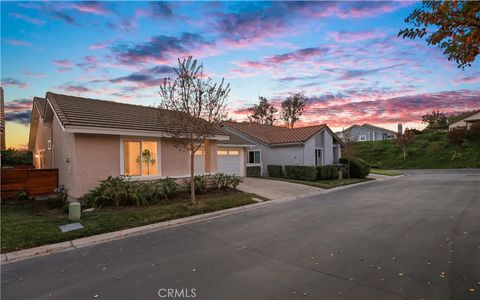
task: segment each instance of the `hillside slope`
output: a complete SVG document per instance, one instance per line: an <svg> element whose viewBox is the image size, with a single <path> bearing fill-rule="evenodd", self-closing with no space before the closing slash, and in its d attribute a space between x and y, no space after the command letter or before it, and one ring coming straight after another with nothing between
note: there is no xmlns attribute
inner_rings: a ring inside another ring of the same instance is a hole
<svg viewBox="0 0 480 300"><path fill-rule="evenodd" d="M446 132L427 132L415 135L414 142L409 148L409 155L405 161L403 158L402 152L393 140L383 141L361 142L355 143L356 156L365 160L372 165L384 168L392 168L396 169L409 168L415 169L458 168L475 168L480 167L480 151L472 144L467 141L463 144L463 149L459 151L460 155L453 160L451 159L456 149L447 143L447 136Z"/></svg>

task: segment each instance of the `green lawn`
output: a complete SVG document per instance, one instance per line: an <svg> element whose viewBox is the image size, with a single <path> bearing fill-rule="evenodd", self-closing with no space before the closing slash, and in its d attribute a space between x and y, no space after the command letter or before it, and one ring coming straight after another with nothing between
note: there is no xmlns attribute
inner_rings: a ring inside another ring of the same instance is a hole
<svg viewBox="0 0 480 300"><path fill-rule="evenodd" d="M370 165L384 169L431 169L454 168L476 168L480 167L480 149L473 143L465 141L453 160L452 158L457 149L451 145L448 144L446 132L438 131L429 131L415 134L413 143L409 146L407 159L403 159L403 153L397 145L394 140L361 142L355 143L356 156L367 161Z"/></svg>
<svg viewBox="0 0 480 300"><path fill-rule="evenodd" d="M337 187L347 185L358 183L366 181L373 180L375 180L371 178L367 178L363 179L355 178L348 179L344 178L343 180L334 179L336 180L325 180L315 181L309 182L311 181L306 181L290 179L283 178L265 177L261 177L267 179L283 181L301 184L307 185L324 189L328 189Z"/></svg>
<svg viewBox="0 0 480 300"><path fill-rule="evenodd" d="M129 228L215 211L240 206L256 203L252 198L259 196L238 191L230 192L215 191L204 195L197 195L197 202L195 206L191 205L186 197L167 204L162 204L140 207L106 208L87 213L83 213L81 223L85 229L62 234L58 226L69 223L66 214L59 210L43 209L36 209L35 212L28 206L5 204L1 206L1 252L3 253L53 243Z"/></svg>
<svg viewBox="0 0 480 300"><path fill-rule="evenodd" d="M392 170L387 170L381 169L371 168L370 173L375 174L390 176L396 176L404 174L398 171Z"/></svg>

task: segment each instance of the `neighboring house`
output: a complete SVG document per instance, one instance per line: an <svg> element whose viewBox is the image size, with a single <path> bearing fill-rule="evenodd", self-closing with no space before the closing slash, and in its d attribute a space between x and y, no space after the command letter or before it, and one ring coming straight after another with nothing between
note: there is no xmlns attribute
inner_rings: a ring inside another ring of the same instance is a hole
<svg viewBox="0 0 480 300"><path fill-rule="evenodd" d="M341 156L342 141L337 137L326 124L289 129L285 127L252 123L223 122L222 128L231 134L236 135L246 140L255 146L248 149L247 162L247 166L260 166L262 171L262 175L267 175L267 166L270 165L327 165L338 163Z"/></svg>
<svg viewBox="0 0 480 300"><path fill-rule="evenodd" d="M346 129L340 132L337 132L337 135L342 139L344 133L348 133L352 137L354 141L370 141L387 140L392 139L398 134L394 131L383 128L366 123L362 125L356 125L358 124L353 125Z"/></svg>
<svg viewBox="0 0 480 300"><path fill-rule="evenodd" d="M473 123L480 123L480 111L476 111L464 118L453 123L449 125L449 130L451 130L455 128L467 128L467 129L471 127Z"/></svg>
<svg viewBox="0 0 480 300"><path fill-rule="evenodd" d="M30 128L29 147L34 156L34 164L36 168L59 168L59 183L65 187L70 198L76 199L99 184L99 181L105 179L109 176L129 175L136 179L145 180L168 177L177 178L190 177L190 154L175 147L173 141L159 122L158 108L76 97L46 92L46 98L34 98ZM247 142L236 137L230 140L228 133L218 129L195 154L195 173L215 173L220 170L243 176L245 172L245 162ZM173 118L181 112L167 111L162 117Z"/></svg>

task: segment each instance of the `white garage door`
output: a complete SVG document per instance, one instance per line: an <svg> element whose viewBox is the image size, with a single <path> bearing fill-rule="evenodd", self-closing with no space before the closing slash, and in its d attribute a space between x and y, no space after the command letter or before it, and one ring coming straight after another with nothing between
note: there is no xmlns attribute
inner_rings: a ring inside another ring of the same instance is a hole
<svg viewBox="0 0 480 300"><path fill-rule="evenodd" d="M240 154L241 153L239 149L218 148L217 153L217 164L218 172L230 175L242 176L241 167L241 162L242 162Z"/></svg>

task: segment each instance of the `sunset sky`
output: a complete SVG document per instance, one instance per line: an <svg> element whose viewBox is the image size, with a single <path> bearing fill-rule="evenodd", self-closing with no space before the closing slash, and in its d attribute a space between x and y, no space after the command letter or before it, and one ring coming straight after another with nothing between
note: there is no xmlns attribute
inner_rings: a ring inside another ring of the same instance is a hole
<svg viewBox="0 0 480 300"><path fill-rule="evenodd" d="M290 93L302 91L311 99L302 119L303 124L327 123L334 131L356 123L369 123L394 129L400 121L406 127L421 128L420 116L435 109L450 113L480 108L480 62L462 71L446 59L439 48L427 45L423 40L404 40L397 37L398 30L405 27L404 19L420 3L410 2L214 2L1 2L1 80L5 93L8 146L21 147L27 144L31 105L33 96L44 96L47 91L151 106L159 102L158 86L162 78L170 76L177 59L192 55L204 63L206 73L217 81L223 77L232 85L229 100L230 116L238 120L246 119L245 109L258 101L258 96L265 96L276 105Z"/></svg>

